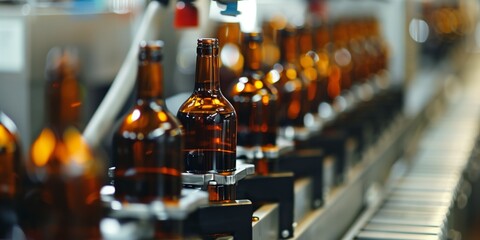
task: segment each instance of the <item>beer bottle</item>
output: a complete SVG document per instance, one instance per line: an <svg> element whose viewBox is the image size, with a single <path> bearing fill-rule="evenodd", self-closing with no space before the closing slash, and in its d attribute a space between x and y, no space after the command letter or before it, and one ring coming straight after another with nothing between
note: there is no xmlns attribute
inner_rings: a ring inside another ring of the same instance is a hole
<svg viewBox="0 0 480 240"><path fill-rule="evenodd" d="M236 167L237 123L237 116L235 110L229 101L225 98L220 89L219 73L218 44L218 39L214 38L201 38L197 40L197 53L195 83L193 93L182 105L178 111L177 116L183 126L185 134L185 147L184 151L185 167L186 171L192 173L206 173L210 172L221 173L233 172Z"/></svg>
<svg viewBox="0 0 480 240"><path fill-rule="evenodd" d="M17 222L17 217L15 211L17 204L17 200L19 199L21 184L20 180L22 163L21 160L21 153L18 135L16 127L14 123L7 115L0 111L0 239L13 239L15 238L13 230Z"/></svg>
<svg viewBox="0 0 480 240"><path fill-rule="evenodd" d="M129 202L148 203L154 200L160 200L168 204L176 204L179 200L182 187L181 174L184 168L183 149L184 141L180 123L176 117L168 111L163 96L163 76L162 55L163 41L142 41L139 48L136 97L134 105L122 121L113 138L113 149L115 198L122 202Z"/></svg>
<svg viewBox="0 0 480 240"><path fill-rule="evenodd" d="M364 83L368 79L370 71L370 57L366 49L363 40L362 31L360 20L352 20L345 21L344 26L346 30L348 38L348 45L347 47L350 51L352 58L353 65L353 69L352 84Z"/></svg>
<svg viewBox="0 0 480 240"><path fill-rule="evenodd" d="M262 50L262 54L263 70L266 74L271 70L274 65L279 62L280 58L280 49L278 43L279 38L278 36L279 30L284 28L286 24L284 18L275 18L268 21L263 22L262 27L263 39Z"/></svg>
<svg viewBox="0 0 480 240"><path fill-rule="evenodd" d="M328 26L323 24L315 28L314 36L316 52L320 60L317 63L317 67L319 75L321 90L320 94L325 102L332 103L335 98L340 95L340 83L341 73L339 67L336 65L332 55L331 48L332 43L330 35Z"/></svg>
<svg viewBox="0 0 480 240"><path fill-rule="evenodd" d="M244 62L244 58L242 54L240 46L241 44L241 33L240 24L237 22L224 22L219 24L217 32L217 36L219 43L220 76L221 85L221 89L223 93L227 93L229 88L233 83L242 73L242 69Z"/></svg>
<svg viewBox="0 0 480 240"><path fill-rule="evenodd" d="M23 207L26 214L23 224L28 239L100 239L99 223L102 213L100 198L100 189L104 182L105 171L102 163L95 156L76 127L79 121L81 101L79 87L75 76L76 64L75 52L71 49L54 48L50 52L47 59L47 72L48 84L46 88L47 124L38 137L32 144L29 161L27 163L27 173L35 185L27 192Z"/></svg>
<svg viewBox="0 0 480 240"><path fill-rule="evenodd" d="M279 126L284 127L290 126L297 127L304 127L304 117L307 112L308 106L308 97L307 99L308 84L301 75L300 68L298 61L298 47L297 34L295 29L291 27L287 27L279 31L280 43L281 58L280 63L274 65L274 70L270 71L266 81L272 82L279 92L279 97L280 101L278 110Z"/></svg>
<svg viewBox="0 0 480 240"><path fill-rule="evenodd" d="M0 190L0 198L16 199L18 193L20 180L19 178L22 165L20 145L19 144L19 139L16 126L12 120L7 115L0 111L0 167Z"/></svg>
<svg viewBox="0 0 480 240"><path fill-rule="evenodd" d="M237 113L238 123L238 131L237 143L239 146L250 147L258 146L267 147L276 146L277 125L278 126L275 116L276 111L277 91L273 86L264 80L265 74L261 71L262 61L262 34L257 32L245 33L243 39L242 51L245 58L244 72L229 89L228 96Z"/></svg>
<svg viewBox="0 0 480 240"><path fill-rule="evenodd" d="M322 79L319 73L317 68L319 63L319 57L316 52L314 52L312 31L311 27L306 25L298 29L299 35L299 41L300 59L300 63L302 74L308 83L308 90L307 95L309 106L308 112L315 114L319 113L318 112L318 108L320 104L325 98L322 91L322 81L325 81L327 79Z"/></svg>
<svg viewBox="0 0 480 240"><path fill-rule="evenodd" d="M348 32L347 27L345 22L340 22L336 23L333 27L333 57L335 65L339 67L340 73L341 78L340 83L341 90L349 90L353 82L353 69L354 69L351 50L349 49L348 42Z"/></svg>

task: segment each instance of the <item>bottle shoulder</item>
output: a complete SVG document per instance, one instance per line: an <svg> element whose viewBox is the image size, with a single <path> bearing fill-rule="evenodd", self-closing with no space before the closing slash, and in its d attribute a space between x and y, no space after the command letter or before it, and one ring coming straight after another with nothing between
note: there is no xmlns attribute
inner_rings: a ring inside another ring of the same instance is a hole
<svg viewBox="0 0 480 240"><path fill-rule="evenodd" d="M232 85L229 91L230 96L242 95L246 96L247 95L276 95L276 90L273 85L266 81L265 76L262 72L257 73L251 74L246 74L242 77L238 78L236 82Z"/></svg>
<svg viewBox="0 0 480 240"><path fill-rule="evenodd" d="M142 133L146 134L154 131L158 129L162 129L164 131L168 131L172 130L179 129L181 124L174 114L169 111L165 106L165 105L156 101L146 101L140 104L137 102L132 108L129 112L124 118L117 132L122 132L126 131L134 133Z"/></svg>
<svg viewBox="0 0 480 240"><path fill-rule="evenodd" d="M54 127L47 127L43 129L33 143L30 152L30 160L34 167L41 167L57 163L64 165L75 164L78 168L78 173L82 172L86 174L91 174L96 175L96 171L100 169L99 161L95 161L96 157L94 152L83 137L81 132L76 127L71 126L62 130ZM71 173L65 172L68 176Z"/></svg>
<svg viewBox="0 0 480 240"><path fill-rule="evenodd" d="M212 113L216 113L227 114L235 113L235 110L231 103L220 93L216 94L208 94L196 93L194 92L181 106L178 111L180 113L203 114L207 115Z"/></svg>
<svg viewBox="0 0 480 240"><path fill-rule="evenodd" d="M16 151L18 148L17 137L15 133L10 131L7 127L0 122L0 154L4 152L6 153L10 153Z"/></svg>

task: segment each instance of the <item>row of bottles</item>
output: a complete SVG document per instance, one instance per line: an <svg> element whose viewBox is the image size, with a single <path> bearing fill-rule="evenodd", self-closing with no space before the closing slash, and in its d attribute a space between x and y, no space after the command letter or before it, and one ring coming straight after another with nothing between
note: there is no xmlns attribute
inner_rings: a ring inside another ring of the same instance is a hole
<svg viewBox="0 0 480 240"><path fill-rule="evenodd" d="M264 74L263 84L277 94L276 98L278 102L273 108L280 127L304 127L312 124L308 119L309 115L317 115L321 102L332 103L343 91L347 91L354 85L365 83L375 75L385 70L388 66L388 49L380 34L378 22L374 18L342 19L330 25L325 24L314 27L307 25L300 27L293 27L278 20L264 23L263 32L265 40L265 47L257 58L262 58L254 70ZM248 39L242 38L239 23L220 23L217 34L218 38L227 41L221 49L221 69L222 91L231 102L242 101L244 106L246 101L244 97L238 97L240 86L247 86L241 81L246 81L243 77L250 74L251 70L247 54L245 49L251 45ZM250 141L243 141L239 136L240 146L247 146L258 145ZM239 66L244 68L243 74L239 70ZM239 125L249 125L243 122Z"/></svg>
<svg viewBox="0 0 480 240"><path fill-rule="evenodd" d="M125 204L134 203L149 203L160 199L166 205L176 206L180 200L182 187L181 175L184 171L194 173L226 173L235 171L237 120L235 109L222 94L220 90L218 50L218 40L213 38L198 39L197 56L197 69L194 92L179 110L176 117L167 110L163 95L162 41L142 42L139 50L136 98L135 104L123 120L113 137L113 150L115 199ZM50 52L47 61L47 76L49 80L46 89L47 117L46 125L32 145L28 160L22 164L16 131L12 122L4 114L0 115L0 148L2 199L7 199L9 203L19 203L10 209L16 208L20 226L28 239L101 239L99 224L107 212L101 201L100 190L106 183L106 169L103 163L87 145L77 127L80 114L81 101L78 83L75 77L75 54L69 49L56 48ZM162 222L155 233L155 238L180 238L178 223ZM19 185L26 188L19 191ZM13 220L12 226L18 222Z"/></svg>
<svg viewBox="0 0 480 240"><path fill-rule="evenodd" d="M134 105L123 119L113 138L113 181L115 188L114 198L122 203L148 203L159 200L168 205L176 206L181 198L182 182L181 173L205 174L209 173L230 174L236 170L237 146L267 149L276 147L278 127L304 127L306 114L316 114L321 102L331 102L342 90L346 90L386 67L386 54L375 20L355 21L337 22L331 31L325 26L314 28L270 27L275 31L260 33L239 33L223 43L215 38L200 38L197 43L197 61L194 91L174 115L167 110L163 93L162 41L142 42L139 49L136 97ZM19 222L28 239L101 239L99 223L107 210L102 205L99 189L107 183L105 164L86 143L78 130L79 112L82 102L76 77L76 54L69 49L55 49L48 55L47 76L49 80L46 93L48 119L46 125L32 145L27 161L23 165L19 155L18 140L11 122L0 114L0 159L5 167L0 170L10 173L1 175L3 196L17 199ZM210 201L235 200L234 189L217 188L211 192ZM276 43L280 54L276 64L269 66L264 60L267 56L262 46L264 38L270 49ZM225 48L239 49L237 64L220 64ZM228 85L228 77L223 77L221 68L231 67L233 79ZM265 166L257 165L257 173L268 173Z"/></svg>

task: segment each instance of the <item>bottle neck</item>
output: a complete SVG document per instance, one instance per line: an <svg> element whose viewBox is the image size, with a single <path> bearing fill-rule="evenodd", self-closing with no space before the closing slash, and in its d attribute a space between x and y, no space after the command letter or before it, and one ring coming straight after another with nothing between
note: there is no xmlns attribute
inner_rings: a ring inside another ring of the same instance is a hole
<svg viewBox="0 0 480 240"><path fill-rule="evenodd" d="M215 49L210 49L210 52L203 49L197 51L196 69L195 84L195 92L206 92L213 93L220 92L219 69L218 48L213 48Z"/></svg>
<svg viewBox="0 0 480 240"><path fill-rule="evenodd" d="M137 79L138 88L137 89L137 99L150 99L155 98L153 99L163 100L163 67L160 61L150 60L140 61L138 68Z"/></svg>
<svg viewBox="0 0 480 240"><path fill-rule="evenodd" d="M329 39L329 35L328 30L322 28L322 29L317 30L315 38L315 40L316 50L325 48L327 44L328 44L330 40Z"/></svg>
<svg viewBox="0 0 480 240"><path fill-rule="evenodd" d="M300 53L303 54L307 53L309 51L313 50L313 40L311 36L311 32L306 30L303 30L306 32L302 32L299 37L299 43Z"/></svg>
<svg viewBox="0 0 480 240"><path fill-rule="evenodd" d="M47 110L48 108L47 124L52 127L63 129L69 126L74 126L78 127L80 120L80 108L82 103L81 100L79 86L73 72L66 68L60 68L56 74L51 77L52 81L47 86Z"/></svg>
<svg viewBox="0 0 480 240"><path fill-rule="evenodd" d="M244 52L243 54L245 59L244 68L245 71L257 71L261 69L262 58L262 54L261 43L257 42L246 42L244 48Z"/></svg>
<svg viewBox="0 0 480 240"><path fill-rule="evenodd" d="M284 36L283 38L282 36L281 49L281 58L282 62L287 62L292 63L296 61L297 55L297 51L296 37L294 36Z"/></svg>
<svg viewBox="0 0 480 240"><path fill-rule="evenodd" d="M237 45L241 44L240 43L240 38L241 34L240 25L238 22L234 22L230 23L224 23L219 27L218 31L217 36L219 40L219 46L220 50L225 44L229 43L233 43Z"/></svg>

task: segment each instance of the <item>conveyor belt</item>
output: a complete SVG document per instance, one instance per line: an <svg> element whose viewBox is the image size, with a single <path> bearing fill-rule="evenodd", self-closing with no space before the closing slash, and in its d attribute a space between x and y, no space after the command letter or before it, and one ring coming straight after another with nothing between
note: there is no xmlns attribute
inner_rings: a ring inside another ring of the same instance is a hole
<svg viewBox="0 0 480 240"><path fill-rule="evenodd" d="M419 143L417 153L411 162L409 171L392 184L381 202L377 204L374 211L366 218L355 224L356 228L353 238L362 240L383 239L450 239L457 230L458 223L454 223L456 211L465 207L465 203L468 196L469 182L464 173L469 167L472 161L477 161L472 154L477 141L478 133L480 106L480 98L475 91L479 89L480 84L472 80L466 86L459 99L450 103L443 115L433 122ZM350 239L352 235L350 231L345 238Z"/></svg>

